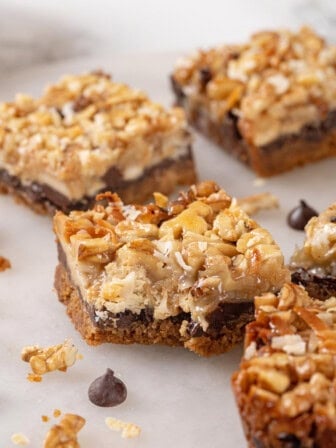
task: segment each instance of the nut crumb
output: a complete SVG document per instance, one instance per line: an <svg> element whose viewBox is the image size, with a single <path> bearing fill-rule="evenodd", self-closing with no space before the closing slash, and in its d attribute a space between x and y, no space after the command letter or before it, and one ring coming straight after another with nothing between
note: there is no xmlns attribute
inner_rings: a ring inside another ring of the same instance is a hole
<svg viewBox="0 0 336 448"><path fill-rule="evenodd" d="M3 271L4 271L11 268L11 264L9 260L2 256L0 256L0 272Z"/></svg>
<svg viewBox="0 0 336 448"><path fill-rule="evenodd" d="M279 204L278 198L270 193L261 193L237 199L238 204L247 214L251 215L255 214L262 210L278 208Z"/></svg>
<svg viewBox="0 0 336 448"><path fill-rule="evenodd" d="M48 416L44 415L42 415L41 418L42 422L46 422L45 423L49 421L50 419Z"/></svg>
<svg viewBox="0 0 336 448"><path fill-rule="evenodd" d="M27 376L28 381L33 382L40 382L42 381L42 377L43 376L39 375L33 373L29 373Z"/></svg>
<svg viewBox="0 0 336 448"><path fill-rule="evenodd" d="M19 445L24 446L29 445L30 441L29 440L24 434L20 433L16 433L11 436L11 440L15 445Z"/></svg>
<svg viewBox="0 0 336 448"><path fill-rule="evenodd" d="M80 446L77 440L77 434L82 428L85 424L85 419L79 415L73 414L65 414L63 418L60 423L53 426L48 432L45 439L43 444L43 448L57 448L64 447L79 448Z"/></svg>
<svg viewBox="0 0 336 448"><path fill-rule="evenodd" d="M265 185L266 184L266 180L263 178L255 178L253 182L253 186L256 187L261 187Z"/></svg>
<svg viewBox="0 0 336 448"><path fill-rule="evenodd" d="M125 422L121 420L111 417L107 417L105 420L106 425L112 430L117 431L121 431L121 437L124 438L135 438L139 436L141 432L141 428L137 425L132 423Z"/></svg>
<svg viewBox="0 0 336 448"><path fill-rule="evenodd" d="M21 359L26 362L29 362L33 373L37 375L41 375L56 370L66 371L68 367L72 366L76 362L77 349L71 342L65 341L64 343L52 346L46 348L42 348L37 345L24 347L21 354ZM36 379L32 379L32 381L36 381Z"/></svg>
<svg viewBox="0 0 336 448"><path fill-rule="evenodd" d="M58 418L61 414L61 411L59 409L55 409L53 412L53 416L54 418Z"/></svg>

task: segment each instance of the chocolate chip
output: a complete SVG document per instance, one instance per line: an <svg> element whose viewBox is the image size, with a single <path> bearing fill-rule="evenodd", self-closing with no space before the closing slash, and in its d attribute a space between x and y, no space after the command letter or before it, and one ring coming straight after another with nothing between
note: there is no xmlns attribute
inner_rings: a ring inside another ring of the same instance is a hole
<svg viewBox="0 0 336 448"><path fill-rule="evenodd" d="M105 374L99 377L92 382L89 388L88 393L89 398L92 403L98 406L105 407L112 407L120 404L126 400L127 394L127 389L124 383L120 380L114 376L114 372L108 368Z"/></svg>
<svg viewBox="0 0 336 448"><path fill-rule="evenodd" d="M199 75L201 84L203 88L205 87L212 78L212 74L210 69L208 67L204 67L199 70Z"/></svg>
<svg viewBox="0 0 336 448"><path fill-rule="evenodd" d="M330 220L331 223L336 223L336 215L335 217L331 217Z"/></svg>
<svg viewBox="0 0 336 448"><path fill-rule="evenodd" d="M282 446L285 448L301 448L301 444L300 440L296 435L288 433L279 433L278 436L278 440L282 442Z"/></svg>
<svg viewBox="0 0 336 448"><path fill-rule="evenodd" d="M309 206L304 200L300 200L300 205L291 210L287 217L287 222L290 227L296 230L304 230L305 226L311 218L318 215L318 212Z"/></svg>

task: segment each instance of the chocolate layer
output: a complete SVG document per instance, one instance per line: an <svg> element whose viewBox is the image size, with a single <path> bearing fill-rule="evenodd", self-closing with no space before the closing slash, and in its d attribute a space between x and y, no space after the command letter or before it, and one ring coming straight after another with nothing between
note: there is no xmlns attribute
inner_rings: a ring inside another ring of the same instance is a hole
<svg viewBox="0 0 336 448"><path fill-rule="evenodd" d="M178 315L167 318L175 324L182 324L182 320L189 322L187 328L190 337L194 337L209 336L214 339L219 338L223 333L223 329L234 330L238 322L247 323L253 319L254 309L253 300L233 300L220 303L217 308L206 316L209 326L205 333L198 322L192 321L190 313L181 312ZM95 308L83 299L80 289L74 285L83 303L86 308L92 322L98 328L107 330L112 327L122 328L126 328L136 323L147 324L154 321L153 310L148 307L142 309L138 315L129 310L118 313L113 313L104 308L99 311L104 313L106 318L102 319L97 313ZM58 242L58 255L59 261L67 271L71 279L71 274L69 269L64 251Z"/></svg>
<svg viewBox="0 0 336 448"><path fill-rule="evenodd" d="M322 276L316 274L311 271L302 268L298 268L295 272L292 273L292 282L301 285L305 287L310 296L321 300L325 300L333 296L336 296L336 277L329 275Z"/></svg>
<svg viewBox="0 0 336 448"><path fill-rule="evenodd" d="M238 128L238 117L230 112L225 115L221 124L212 121L206 108L200 105L197 109L189 106L189 100L182 88L172 76L171 81L172 88L176 96L176 103L181 107L183 107L187 115L189 122L204 134L213 140L218 144L223 147L237 158L244 163L249 164L249 154L247 144L243 139Z"/></svg>
<svg viewBox="0 0 336 448"><path fill-rule="evenodd" d="M94 202L96 194L111 190L122 195L122 192L129 187L133 187L147 177L150 177L170 168L175 164L185 161L192 161L191 147L189 147L186 155L181 157L177 160L173 159L166 159L159 163L144 170L143 175L133 180L124 180L120 172L115 167L111 167L105 174L102 179L107 186L95 193L93 197L85 196L81 199L75 201L71 200L59 192L47 185L34 182L28 185L22 184L19 178L11 175L4 169L0 169L0 182L12 188L30 198L34 203L46 204L51 208L58 209L68 214L72 210L85 210L92 206Z"/></svg>

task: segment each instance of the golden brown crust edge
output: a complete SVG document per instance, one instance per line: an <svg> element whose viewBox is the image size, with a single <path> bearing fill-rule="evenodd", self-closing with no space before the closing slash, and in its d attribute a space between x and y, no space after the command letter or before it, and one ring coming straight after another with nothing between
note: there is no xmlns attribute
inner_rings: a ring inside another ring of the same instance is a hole
<svg viewBox="0 0 336 448"><path fill-rule="evenodd" d="M219 338L215 340L205 336L186 339L180 335L180 324L174 322L169 319L153 321L154 322L146 324L140 323L134 323L127 328L111 328L105 331L94 326L76 288L72 284L68 274L62 264L59 264L56 269L55 276L55 288L58 294L59 299L67 308L67 313L76 328L89 345L97 345L108 342L122 344L131 344L136 343L148 345L157 344L172 346L182 346L202 356L206 356L217 355L228 351L235 345L241 341L243 337L245 324L242 324L234 330L230 330Z"/></svg>
<svg viewBox="0 0 336 448"><path fill-rule="evenodd" d="M125 203L137 202L142 203L149 199L154 191L159 191L167 195L172 193L177 185L190 185L197 181L197 176L192 158L178 160L167 168L158 168L152 172L150 176L145 176L137 181L119 189L115 190ZM0 194L8 194L12 195L17 203L25 205L32 209L36 213L46 215L53 215L58 208L48 201L38 202L34 201L25 191L17 189L5 183L0 181Z"/></svg>

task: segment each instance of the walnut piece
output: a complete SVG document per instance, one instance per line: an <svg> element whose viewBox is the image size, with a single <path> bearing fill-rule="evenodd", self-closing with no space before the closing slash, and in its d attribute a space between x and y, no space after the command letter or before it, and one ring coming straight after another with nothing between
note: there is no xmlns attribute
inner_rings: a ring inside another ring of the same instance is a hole
<svg viewBox="0 0 336 448"><path fill-rule="evenodd" d="M73 414L65 414L62 420L57 424L52 427L48 432L46 436L44 441L43 448L59 448L63 447L76 448L80 448L77 438L77 434L82 428L85 424L85 419L79 415Z"/></svg>
<svg viewBox="0 0 336 448"><path fill-rule="evenodd" d="M124 421L111 417L107 417L105 420L106 425L112 430L117 431L121 431L121 437L124 438L135 438L139 436L141 432L141 428L137 425L133 423L124 422Z"/></svg>
<svg viewBox="0 0 336 448"><path fill-rule="evenodd" d="M11 268L11 264L9 260L2 256L0 256L0 272L3 271L4 271Z"/></svg>
<svg viewBox="0 0 336 448"><path fill-rule="evenodd" d="M21 354L21 359L24 361L29 363L34 374L39 375L43 375L49 372L57 370L66 371L68 367L72 366L76 362L77 348L67 340L64 343L44 348L37 346L28 346L23 348Z"/></svg>

